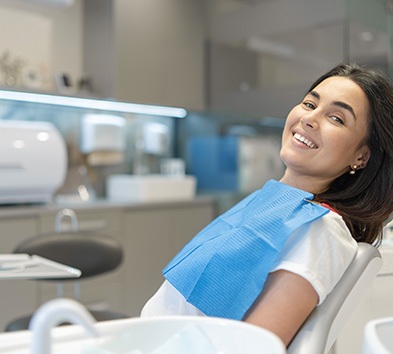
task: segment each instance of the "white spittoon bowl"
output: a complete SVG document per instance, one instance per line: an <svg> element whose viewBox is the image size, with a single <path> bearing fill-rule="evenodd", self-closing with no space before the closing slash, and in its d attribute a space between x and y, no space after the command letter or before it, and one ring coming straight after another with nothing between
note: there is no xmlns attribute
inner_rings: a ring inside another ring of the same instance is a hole
<svg viewBox="0 0 393 354"><path fill-rule="evenodd" d="M94 325L101 336L97 339L93 338L79 325L63 326L52 329L51 344L51 353L58 354L68 353L79 354L111 354L116 353L139 354L285 354L286 350L284 344L275 334L256 326L239 321L209 317L169 316L165 317L136 318L99 322ZM30 353L29 348L31 337L29 331L0 334L0 353L17 354Z"/></svg>

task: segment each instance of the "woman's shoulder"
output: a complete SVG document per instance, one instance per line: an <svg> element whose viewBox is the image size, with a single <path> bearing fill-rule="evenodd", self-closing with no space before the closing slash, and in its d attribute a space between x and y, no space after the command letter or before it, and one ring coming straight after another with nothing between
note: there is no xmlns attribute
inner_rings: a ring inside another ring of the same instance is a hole
<svg viewBox="0 0 393 354"><path fill-rule="evenodd" d="M294 260L306 263L312 263L316 262L327 265L336 258L344 261L344 266L349 263L357 252L357 243L352 236L344 221L340 215L332 211L311 222L303 225L292 233L289 238L278 258L278 262L283 261Z"/></svg>
<svg viewBox="0 0 393 354"><path fill-rule="evenodd" d="M309 281L313 286L319 295L321 303L338 281L354 257L357 251L357 243L353 238L345 223L340 215L332 211L315 220L308 225L304 225L295 231L290 237L284 248L276 260L276 264L273 270L283 269L291 271L300 275Z"/></svg>
<svg viewBox="0 0 393 354"><path fill-rule="evenodd" d="M298 237L303 237L305 242L316 251L320 250L326 252L327 249L333 257L335 253L339 257L343 257L352 259L356 253L358 245L343 219L337 212L331 211L320 218L311 222L308 229L299 230L302 235L298 235Z"/></svg>
<svg viewBox="0 0 393 354"><path fill-rule="evenodd" d="M352 245L352 248L357 249L357 242L353 237L344 220L336 211L332 210L330 212L324 215L320 218L316 220L311 224L310 231L313 232L320 232L324 234L330 235L330 238L335 238L338 240Z"/></svg>

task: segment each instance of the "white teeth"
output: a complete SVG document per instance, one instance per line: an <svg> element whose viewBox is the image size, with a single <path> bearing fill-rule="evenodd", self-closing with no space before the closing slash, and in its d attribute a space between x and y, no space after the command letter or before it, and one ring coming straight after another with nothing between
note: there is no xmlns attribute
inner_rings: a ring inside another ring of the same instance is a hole
<svg viewBox="0 0 393 354"><path fill-rule="evenodd" d="M306 138L302 136L298 133L295 133L294 136L295 139L301 142L309 147L313 149L317 148L317 146L312 142Z"/></svg>

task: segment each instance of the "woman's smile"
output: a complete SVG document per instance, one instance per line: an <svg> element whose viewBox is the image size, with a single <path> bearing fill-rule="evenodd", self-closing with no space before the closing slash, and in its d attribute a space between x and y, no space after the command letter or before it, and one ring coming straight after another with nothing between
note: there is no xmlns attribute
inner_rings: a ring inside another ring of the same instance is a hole
<svg viewBox="0 0 393 354"><path fill-rule="evenodd" d="M317 149L318 147L315 143L303 135L302 135L299 133L295 132L293 135L294 139L302 144L307 146L309 148L313 149Z"/></svg>

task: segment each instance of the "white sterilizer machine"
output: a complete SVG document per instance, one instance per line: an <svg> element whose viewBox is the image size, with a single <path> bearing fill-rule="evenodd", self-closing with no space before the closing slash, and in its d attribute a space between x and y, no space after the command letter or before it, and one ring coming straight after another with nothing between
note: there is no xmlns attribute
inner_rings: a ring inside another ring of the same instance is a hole
<svg viewBox="0 0 393 354"><path fill-rule="evenodd" d="M48 122L20 121L14 121L0 120L0 204L37 203L47 203L51 201L54 193L64 182L67 171L67 151L64 139L52 123Z"/></svg>

